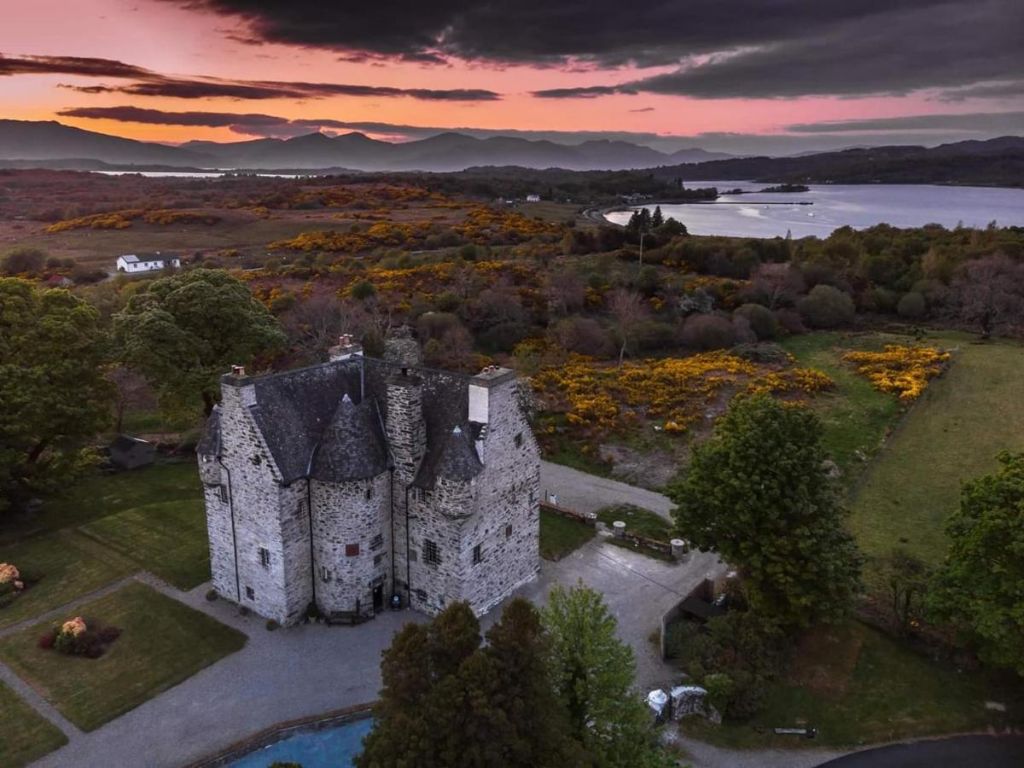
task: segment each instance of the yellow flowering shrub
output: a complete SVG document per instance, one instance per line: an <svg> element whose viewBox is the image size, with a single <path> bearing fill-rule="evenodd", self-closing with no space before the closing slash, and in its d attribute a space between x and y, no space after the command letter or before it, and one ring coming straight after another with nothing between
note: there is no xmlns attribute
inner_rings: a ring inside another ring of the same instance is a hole
<svg viewBox="0 0 1024 768"><path fill-rule="evenodd" d="M868 378L876 389L898 395L900 401L909 402L920 396L928 386L929 380L940 374L950 358L950 354L937 348L899 345L887 345L882 352L857 351L844 354L843 360L854 364L858 373Z"/></svg>
<svg viewBox="0 0 1024 768"><path fill-rule="evenodd" d="M541 408L550 414L562 414L567 424L595 436L623 429L643 419L660 421L664 433L681 434L703 418L708 408L721 396L738 391L790 394L811 394L832 388L833 382L825 374L805 368L776 369L754 363L726 352L715 351L689 357L639 360L616 366L598 364L583 356L571 356L566 364L543 368L532 380Z"/></svg>
<svg viewBox="0 0 1024 768"><path fill-rule="evenodd" d="M60 634L69 636L73 638L78 637L86 632L87 628L85 620L81 616L77 616L64 622L61 627Z"/></svg>
<svg viewBox="0 0 1024 768"><path fill-rule="evenodd" d="M15 565L7 563L0 563L0 584L5 584L20 580L20 573L18 569Z"/></svg>

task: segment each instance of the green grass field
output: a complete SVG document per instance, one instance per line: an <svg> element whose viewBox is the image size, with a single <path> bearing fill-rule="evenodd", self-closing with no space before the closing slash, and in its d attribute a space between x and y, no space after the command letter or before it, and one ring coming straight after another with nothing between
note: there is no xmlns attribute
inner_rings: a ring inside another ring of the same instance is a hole
<svg viewBox="0 0 1024 768"><path fill-rule="evenodd" d="M542 509L540 513L540 555L545 559L555 561L561 559L592 539L596 532L594 527Z"/></svg>
<svg viewBox="0 0 1024 768"><path fill-rule="evenodd" d="M39 624L0 640L0 658L71 721L84 730L92 730L180 682L221 658L244 647L245 635L144 585L134 583L78 609L75 614L123 629L122 635L100 659L74 657L38 648L37 641L48 625Z"/></svg>
<svg viewBox="0 0 1024 768"><path fill-rule="evenodd" d="M879 632L855 621L830 630L821 629L797 648L787 678L771 688L762 709L750 722L712 727L693 721L682 726L687 733L723 746L750 747L850 746L886 742L904 738L962 732L1021 723L1024 692L1019 686L1011 687L994 674L963 672L945 664L934 662ZM791 736L773 736L770 728L816 726L819 736L813 741ZM989 711L984 705L989 699L1008 705L1010 714Z"/></svg>
<svg viewBox="0 0 1024 768"><path fill-rule="evenodd" d="M672 524L660 515L645 509L629 504L620 504L603 508L597 512L597 519L609 527L616 521L626 522L626 532L661 542L668 542L671 538Z"/></svg>
<svg viewBox="0 0 1024 768"><path fill-rule="evenodd" d="M50 723L16 695L10 688L0 682L0 763L7 768L20 768L67 743L67 739L61 731Z"/></svg>
<svg viewBox="0 0 1024 768"><path fill-rule="evenodd" d="M1003 450L1024 451L1024 346L1007 342L975 343L965 335L947 334L935 338L940 344L955 351L952 366L942 378L932 382L887 443L885 450L869 467L858 490L853 495L850 525L862 549L871 558L886 557L897 545L932 563L938 563L947 551L944 522L958 507L960 483L996 469L996 455Z"/></svg>

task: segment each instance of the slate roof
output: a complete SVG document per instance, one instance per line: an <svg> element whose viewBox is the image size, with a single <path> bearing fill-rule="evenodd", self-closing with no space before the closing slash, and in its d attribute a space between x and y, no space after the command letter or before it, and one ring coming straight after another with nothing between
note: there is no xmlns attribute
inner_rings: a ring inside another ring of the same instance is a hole
<svg viewBox="0 0 1024 768"><path fill-rule="evenodd" d="M154 444L142 439L120 434L110 443L109 448L111 451L128 452L140 447L152 447Z"/></svg>
<svg viewBox="0 0 1024 768"><path fill-rule="evenodd" d="M413 485L430 489L438 476L467 479L483 469L472 443L479 427L468 422L468 376L424 368L404 368L399 364L367 357L353 360L326 363L302 369L247 379L244 383L254 386L256 404L249 409L267 444L286 484L305 477L329 480L361 479L378 474L388 466L387 442L381 424L386 415L386 391L388 378L414 373L420 381L427 450ZM219 417L216 408L196 451L204 455L221 455ZM456 426L462 431L462 440L451 440Z"/></svg>

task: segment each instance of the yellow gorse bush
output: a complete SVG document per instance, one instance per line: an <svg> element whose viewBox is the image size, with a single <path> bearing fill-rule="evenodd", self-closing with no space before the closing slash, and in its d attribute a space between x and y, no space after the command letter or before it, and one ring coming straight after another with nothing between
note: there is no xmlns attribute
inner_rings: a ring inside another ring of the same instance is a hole
<svg viewBox="0 0 1024 768"><path fill-rule="evenodd" d="M865 351L851 352L844 355L843 360L854 364L858 373L868 378L876 389L898 395L900 401L909 402L915 400L927 388L929 380L940 374L950 358L950 354L936 348L899 345L887 345L882 352Z"/></svg>
<svg viewBox="0 0 1024 768"><path fill-rule="evenodd" d="M553 413L563 413L568 424L596 433L613 431L627 426L642 417L663 421L662 429L669 434L683 433L694 423L703 418L708 407L721 395L731 391L810 394L831 388L834 384L826 374L803 368L773 370L725 352L710 352L683 358L648 359L630 362L618 367L600 365L582 356L572 356L566 364L542 369L533 379L533 386L544 409Z"/></svg>

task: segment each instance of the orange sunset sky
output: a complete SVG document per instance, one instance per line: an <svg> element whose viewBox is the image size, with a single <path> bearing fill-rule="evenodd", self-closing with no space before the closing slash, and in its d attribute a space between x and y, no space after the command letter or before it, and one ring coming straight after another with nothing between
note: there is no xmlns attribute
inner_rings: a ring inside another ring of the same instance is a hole
<svg viewBox="0 0 1024 768"><path fill-rule="evenodd" d="M564 132L566 142L591 133L636 133L639 141L658 146L727 145L744 140L836 145L976 138L1021 132L1024 100L1019 33L1024 27L1020 2L994 0L971 3L909 2L897 13L889 2L730 2L734 20L712 18L725 3L658 3L620 19L621 8L608 3L442 3L425 11L416 3L380 3L372 11L352 4L232 0L4 0L0 30L0 118L59 121L85 129L161 142L207 139L224 141L325 130L345 132L349 123L376 137L401 140L420 136L408 127ZM193 93L182 84L317 84L298 93L248 94ZM322 85L373 86L368 93L332 93ZM920 57L932 57L929 73L920 68ZM144 117L126 112L125 107L146 110Z"/></svg>

